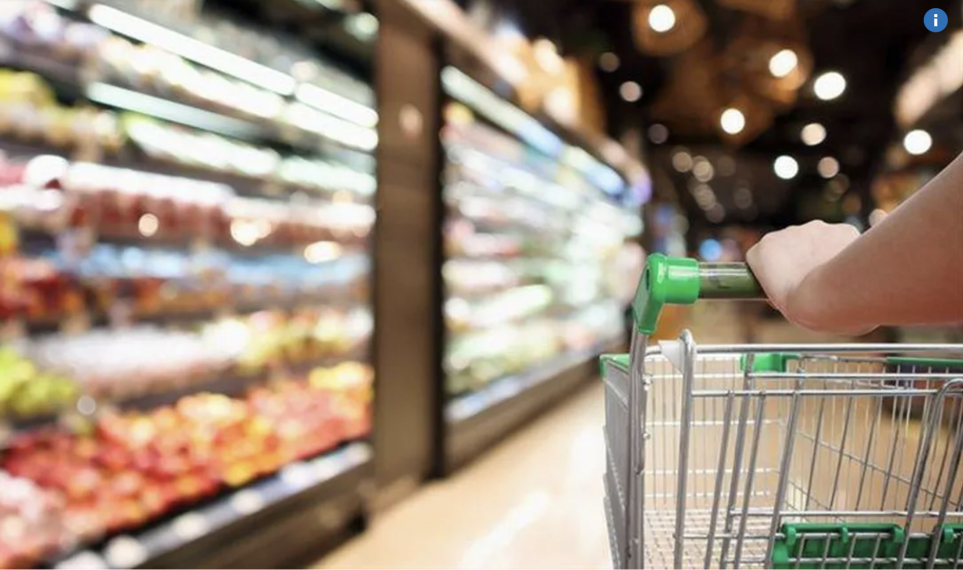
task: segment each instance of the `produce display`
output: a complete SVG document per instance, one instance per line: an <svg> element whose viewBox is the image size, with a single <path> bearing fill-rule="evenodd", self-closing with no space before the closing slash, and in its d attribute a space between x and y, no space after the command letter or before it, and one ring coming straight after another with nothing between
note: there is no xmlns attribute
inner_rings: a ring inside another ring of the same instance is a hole
<svg viewBox="0 0 963 570"><path fill-rule="evenodd" d="M597 181L603 166L581 150L570 148L557 156L549 155L503 125L504 131L475 117L475 111L459 101L471 99L450 80L445 85L453 99L445 108L446 123L440 135L446 155L444 198L447 208L444 237L446 261L442 270L448 296L443 307L448 338L444 365L449 396L455 398L477 392L502 379L551 368L554 362L565 360L569 355L587 352L622 336L622 307L613 298L609 279L625 237L638 231L638 217Z"/></svg>
<svg viewBox="0 0 963 570"><path fill-rule="evenodd" d="M0 565L35 565L77 543L89 543L109 534L138 527L169 512L272 473L292 461L319 455L344 441L356 438L370 430L371 370L365 365L347 362L330 369L314 369L307 378L279 380L251 390L240 399L210 393L186 396L171 406L144 412L103 414L85 431L71 431L60 427L37 430L13 438L0 456L0 478L4 491L0 499L0 520L6 532L0 533ZM32 537L26 542L16 539L27 534Z"/></svg>
<svg viewBox="0 0 963 570"><path fill-rule="evenodd" d="M38 415L54 413L73 405L80 393L80 388L72 379L52 372L39 370L35 363L10 347L2 347L0 351L0 418L8 416L16 418L26 418Z"/></svg>
<svg viewBox="0 0 963 570"><path fill-rule="evenodd" d="M73 539L73 535L68 530L64 516L64 502L61 497L37 485L31 480L12 476L7 472L0 470L0 509L0 568L14 568L27 567L47 553L59 550L68 546Z"/></svg>
<svg viewBox="0 0 963 570"><path fill-rule="evenodd" d="M335 458L341 445L367 438L371 430L372 369L366 361L374 327L370 302L370 243L374 222L376 114L372 87L319 57L314 47L213 14L195 0L54 3L34 0L11 0L0 3L0 567L54 567L66 556L101 551L120 535L147 536L174 518L201 512L239 488L253 492L309 458ZM280 499L265 496L263 509Z"/></svg>

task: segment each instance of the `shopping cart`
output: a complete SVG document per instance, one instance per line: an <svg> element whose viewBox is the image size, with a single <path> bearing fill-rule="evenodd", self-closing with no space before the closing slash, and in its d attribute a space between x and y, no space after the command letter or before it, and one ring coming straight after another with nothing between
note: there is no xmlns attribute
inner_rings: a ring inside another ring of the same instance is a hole
<svg viewBox="0 0 963 570"><path fill-rule="evenodd" d="M679 339L647 347L647 337L655 330L660 309L667 304L689 304L704 298L760 298L760 288L744 264L700 264L693 260L651 255L633 305L635 321L630 355L606 355L601 360L606 392L606 444L605 505L614 567L620 568L963 568L963 345L887 345L883 344L698 346L687 331Z"/></svg>

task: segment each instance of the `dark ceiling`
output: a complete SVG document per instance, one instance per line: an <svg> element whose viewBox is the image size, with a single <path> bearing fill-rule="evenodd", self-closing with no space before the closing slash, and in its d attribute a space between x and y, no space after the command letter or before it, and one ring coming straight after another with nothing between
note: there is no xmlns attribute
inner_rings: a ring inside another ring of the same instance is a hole
<svg viewBox="0 0 963 570"><path fill-rule="evenodd" d="M787 224L815 216L844 215L844 209L865 215L870 208L869 189L872 174L880 168L885 146L897 136L892 114L895 91L917 64L934 51L961 25L961 1L957 0L661 0L459 0L463 7L493 27L508 21L530 38L545 37L555 42L563 54L593 61L602 89L609 135L621 139L635 132L655 173L656 191L677 196L696 223L709 223L695 202L693 190L697 185L690 175L677 173L671 166L671 156L681 150L708 158L719 170L717 161L724 158L726 175L715 177L710 184L725 212L724 222ZM671 55L657 56L640 48L632 15L662 2L676 8L679 27L696 27L703 15L706 30L692 46ZM800 54L800 68L811 67L809 78L794 92L760 95L754 84L761 68L763 76L774 44L795 48ZM748 104L746 141L722 135L718 126L719 113L734 100ZM823 102L813 95L812 78L829 69L842 73L847 81L846 92L838 99ZM799 164L799 175L787 182L772 173L772 160L783 153L795 157ZM933 35L921 22L927 9L942 8L952 19L946 32ZM800 140L800 128L810 122L820 122L828 132L824 143L810 147ZM816 164L823 155L838 158L843 178L827 181L816 173ZM630 103L620 97L620 85L633 80L643 88L640 100ZM807 203L830 192L839 207L814 211ZM668 139L656 145L645 130L655 123L668 127ZM614 71L604 71L597 63L604 52L617 54L620 64ZM785 18L773 17L772 9L788 8ZM745 188L752 192L754 203L746 207Z"/></svg>

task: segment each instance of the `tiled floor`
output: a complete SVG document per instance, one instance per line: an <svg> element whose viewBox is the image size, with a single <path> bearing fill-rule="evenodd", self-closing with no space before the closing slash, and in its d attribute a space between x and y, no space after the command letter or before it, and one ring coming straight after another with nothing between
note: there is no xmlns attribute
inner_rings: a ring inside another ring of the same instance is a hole
<svg viewBox="0 0 963 570"><path fill-rule="evenodd" d="M448 480L429 485L373 521L368 531L317 564L322 568L610 568L605 519L602 506L604 457L602 387L600 383L586 389Z"/></svg>

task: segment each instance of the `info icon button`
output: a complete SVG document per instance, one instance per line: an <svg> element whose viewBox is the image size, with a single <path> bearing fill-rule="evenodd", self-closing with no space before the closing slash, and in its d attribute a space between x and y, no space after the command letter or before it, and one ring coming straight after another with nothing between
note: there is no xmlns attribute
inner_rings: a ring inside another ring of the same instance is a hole
<svg viewBox="0 0 963 570"><path fill-rule="evenodd" d="M924 17L924 24L929 31L934 32L941 32L948 26L948 18L945 12L938 8L934 8L927 11Z"/></svg>

